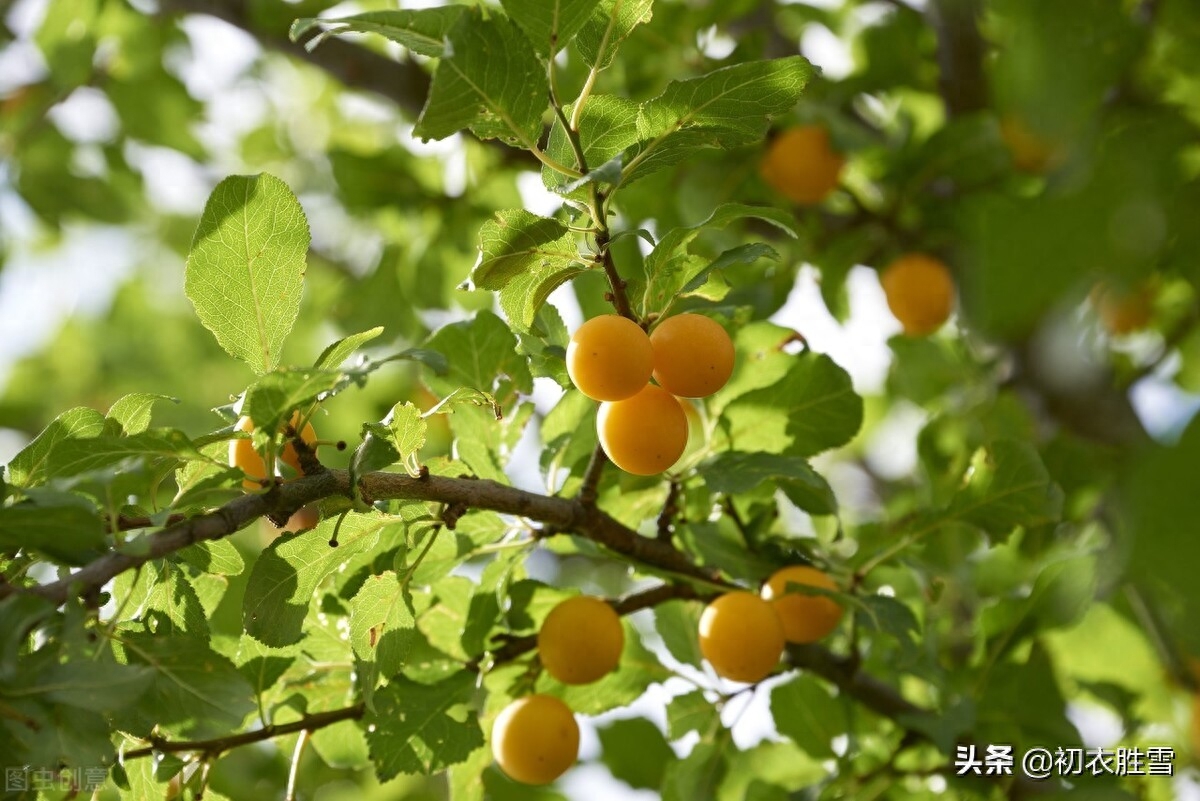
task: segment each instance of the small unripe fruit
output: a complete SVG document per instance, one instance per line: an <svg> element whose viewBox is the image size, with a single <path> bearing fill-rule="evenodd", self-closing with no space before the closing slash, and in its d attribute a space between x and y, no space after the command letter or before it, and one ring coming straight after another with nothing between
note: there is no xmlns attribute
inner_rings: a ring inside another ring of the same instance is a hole
<svg viewBox="0 0 1200 801"><path fill-rule="evenodd" d="M750 683L760 681L771 673L782 655L785 643L782 625L772 605L757 595L744 591L733 591L720 596L707 606L701 616L699 627L699 642L701 651L718 675L736 681Z"/></svg>
<svg viewBox="0 0 1200 801"><path fill-rule="evenodd" d="M1014 166L1017 170L1032 174L1042 174L1059 165L1063 160L1062 148L1033 130L1019 117L1012 115L1001 117L1000 126L1001 137L1009 152Z"/></svg>
<svg viewBox="0 0 1200 801"><path fill-rule="evenodd" d="M538 634L539 658L546 671L554 678L561 682L574 685L591 683L617 669L624 644L624 632L619 616L609 604L599 599L587 596L577 596L563 601L554 607L543 623Z"/></svg>
<svg viewBox="0 0 1200 801"><path fill-rule="evenodd" d="M511 702L496 718L492 731L492 747L494 758L503 772L514 780L532 785L551 784L577 761L580 736L579 727L571 710L560 699L545 695L531 695Z"/></svg>
<svg viewBox="0 0 1200 801"><path fill-rule="evenodd" d="M788 584L806 585L835 592L839 587L828 575L813 567L797 565L784 568L773 574L763 587L762 593L764 598L771 602L782 624L785 637L791 643L812 643L824 638L836 628L843 614L843 608L834 600L826 596L804 594L798 591L787 592Z"/></svg>
<svg viewBox="0 0 1200 801"><path fill-rule="evenodd" d="M805 125L790 128L782 132L771 141L760 165L760 172L764 180L776 190L797 204L812 205L823 201L838 185L846 159L832 148L827 129L818 125Z"/></svg>
<svg viewBox="0 0 1200 801"><path fill-rule="evenodd" d="M586 396L596 401L620 401L634 396L648 383L654 367L654 358L649 338L643 329L630 319L617 315L603 315L587 321L576 330L569 341L566 357L568 375L576 387Z"/></svg>
<svg viewBox="0 0 1200 801"><path fill-rule="evenodd" d="M947 321L953 310L955 298L955 284L949 270L941 261L926 254L910 253L897 258L882 273L880 279L889 308L902 325L905 333L910 336L923 336L933 333Z"/></svg>
<svg viewBox="0 0 1200 801"><path fill-rule="evenodd" d="M685 413L678 399L662 388L648 383L641 391L629 399L601 404L597 418L597 429L600 443L610 460L620 468L632 474L646 476L658 474L671 467L683 453L688 437L688 426Z"/></svg>
<svg viewBox="0 0 1200 801"><path fill-rule="evenodd" d="M686 313L664 319L651 333L650 340L653 349L654 367L653 376L660 386L676 396L691 398L702 398L711 395L725 385L733 371L735 350L729 335L721 325L710 318L697 314Z"/></svg>

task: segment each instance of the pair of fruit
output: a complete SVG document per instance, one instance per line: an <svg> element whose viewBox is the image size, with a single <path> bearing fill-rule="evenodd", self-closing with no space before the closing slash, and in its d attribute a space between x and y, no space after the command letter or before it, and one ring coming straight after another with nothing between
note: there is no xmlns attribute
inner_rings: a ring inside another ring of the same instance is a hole
<svg viewBox="0 0 1200 801"><path fill-rule="evenodd" d="M579 729L571 709L557 697L535 694L512 701L498 716L492 730L493 756L504 773L514 780L533 785L549 784L576 763L579 744ZM575 596L556 605L543 623L538 634L539 658L547 673L564 684L579 685L594 682L617 668L624 645L624 632L619 616L607 602L587 596Z"/></svg>
<svg viewBox="0 0 1200 801"><path fill-rule="evenodd" d="M229 465L242 470L246 477L243 481L243 487L248 491L261 489L267 477L267 469L265 461L254 448L253 441L249 438L240 438L229 441ZM299 431L301 440L311 446L316 443L316 433L311 423L305 421L301 429L301 413L297 410L293 414L285 430ZM299 455L289 437L280 454L279 459L299 474L303 475ZM254 426L252 419L248 416L242 416L235 425L236 430L249 434L253 432Z"/></svg>
<svg viewBox="0 0 1200 801"><path fill-rule="evenodd" d="M787 643L810 643L822 639L834 630L842 617L842 607L829 596L789 591L789 585L803 585L834 592L838 588L830 576L815 568L798 565L784 568L773 574L763 586L761 596L744 590L729 592L712 601L702 613L699 626L699 642L702 653L719 676L735 681L753 683L766 678L776 666Z"/></svg>
<svg viewBox="0 0 1200 801"><path fill-rule="evenodd" d="M586 396L601 403L596 425L601 445L612 462L627 472L638 475L656 475L671 467L682 455L689 439L687 413L680 398L701 398L711 395L725 385L733 371L734 348L727 331L712 319L698 314L686 313L664 319L649 335L634 321L618 315L603 315L587 321L572 335L565 360L572 383Z"/></svg>

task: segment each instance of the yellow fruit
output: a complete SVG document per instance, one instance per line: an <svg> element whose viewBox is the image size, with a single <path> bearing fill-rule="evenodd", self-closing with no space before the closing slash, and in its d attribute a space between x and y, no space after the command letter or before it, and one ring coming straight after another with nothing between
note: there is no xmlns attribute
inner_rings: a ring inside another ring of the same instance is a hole
<svg viewBox="0 0 1200 801"><path fill-rule="evenodd" d="M229 461L231 466L241 469L248 477L242 481L245 490L256 490L262 487L261 481L267 477L266 463L254 449L252 439L242 438L229 441ZM253 422L249 416L243 416L237 421L235 428L239 431L250 433L254 430Z"/></svg>
<svg viewBox="0 0 1200 801"><path fill-rule="evenodd" d="M763 598L771 602L782 624L786 640L795 643L812 643L824 638L836 628L843 614L843 609L836 601L826 596L804 594L800 592L787 593L788 584L801 584L835 592L839 588L828 575L812 567L798 565L783 568L772 575L762 589Z"/></svg>
<svg viewBox="0 0 1200 801"><path fill-rule="evenodd" d="M654 364L653 376L660 386L676 396L692 398L708 397L725 385L733 371L734 357L734 346L728 334L722 326L710 318L697 314L686 313L670 317L660 322L650 335Z"/></svg>
<svg viewBox="0 0 1200 801"><path fill-rule="evenodd" d="M1020 171L1033 174L1042 174L1062 163L1062 152L1059 146L1036 133L1021 118L1011 115L1005 115L1000 122L1000 130L1001 136L1012 158L1014 167Z"/></svg>
<svg viewBox="0 0 1200 801"><path fill-rule="evenodd" d="M1106 282L1102 282L1094 288L1091 296L1092 302L1103 325L1113 335L1122 336L1144 329L1153 318L1154 296L1154 288L1148 283L1133 287L1119 287Z"/></svg>
<svg viewBox="0 0 1200 801"><path fill-rule="evenodd" d="M512 702L497 717L492 730L492 749L495 760L504 773L514 780L533 785L551 784L577 761L580 735L578 725L571 710L559 699L544 695L530 695Z"/></svg>
<svg viewBox="0 0 1200 801"><path fill-rule="evenodd" d="M883 272L880 279L889 308L902 325L905 333L910 336L924 336L934 332L943 325L952 313L955 299L955 283L947 267L937 259L923 253L910 253L897 258Z"/></svg>
<svg viewBox="0 0 1200 801"><path fill-rule="evenodd" d="M770 186L797 204L812 205L824 200L838 185L845 160L843 156L832 149L827 130L820 125L806 125L787 129L771 140L760 166L761 175Z"/></svg>
<svg viewBox="0 0 1200 801"><path fill-rule="evenodd" d="M620 401L634 396L648 383L654 367L654 358L649 338L643 329L630 319L617 315L603 315L587 321L577 329L570 339L566 356L568 374L575 385L585 396L600 401Z"/></svg>
<svg viewBox="0 0 1200 801"><path fill-rule="evenodd" d="M298 473L303 475L299 455L289 437L280 454L280 459ZM316 440L316 433L311 423L306 422L300 432L301 440L311 446ZM300 413L297 409L292 416L289 423L291 430L295 431L300 421Z"/></svg>
<svg viewBox="0 0 1200 801"><path fill-rule="evenodd" d="M548 673L560 682L573 685L590 683L617 669L624 644L624 633L619 616L609 604L599 599L587 596L577 596L560 602L546 618L538 633L539 658Z"/></svg>
<svg viewBox="0 0 1200 801"><path fill-rule="evenodd" d="M629 399L601 404L597 419L597 429L601 445L611 461L624 471L637 475L655 475L671 467L683 453L688 437L688 426L685 413L678 399L662 388L648 383L641 391Z"/></svg>
<svg viewBox="0 0 1200 801"><path fill-rule="evenodd" d="M732 680L750 683L760 681L771 673L781 657L785 643L783 628L773 606L757 595L744 591L733 591L720 596L707 606L701 616L699 627L699 642L702 653L719 675Z"/></svg>

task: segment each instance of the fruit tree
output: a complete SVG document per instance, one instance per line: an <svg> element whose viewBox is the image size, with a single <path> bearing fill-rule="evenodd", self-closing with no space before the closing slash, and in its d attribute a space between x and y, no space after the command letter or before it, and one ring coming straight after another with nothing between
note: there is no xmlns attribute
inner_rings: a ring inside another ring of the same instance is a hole
<svg viewBox="0 0 1200 801"><path fill-rule="evenodd" d="M0 758L7 797L30 799L664 799L668 801L1198 798L1200 467L1200 6L1190 0L356 0L11 0L0 4Z"/></svg>

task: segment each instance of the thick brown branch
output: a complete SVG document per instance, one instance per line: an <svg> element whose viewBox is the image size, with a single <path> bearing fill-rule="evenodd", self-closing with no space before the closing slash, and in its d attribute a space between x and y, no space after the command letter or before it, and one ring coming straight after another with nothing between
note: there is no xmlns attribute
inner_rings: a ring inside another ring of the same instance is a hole
<svg viewBox="0 0 1200 801"><path fill-rule="evenodd" d="M377 500L406 499L440 502L450 507L486 509L540 521L554 531L576 533L643 565L710 583L718 580L714 573L698 566L668 544L638 534L594 506L587 506L579 500L542 495L486 480L431 476L415 478L404 474L374 473L362 477L361 486L364 496ZM199 542L224 538L260 517L285 518L303 505L334 495L350 496L349 474L342 470L325 470L319 474L288 481L266 493L243 496L208 514L196 516L135 541L126 552L110 552L88 564L66 579L33 587L0 586L0 598L22 591L36 594L61 605L72 595L85 595L100 588L115 576L153 559L161 558Z"/></svg>
<svg viewBox="0 0 1200 801"><path fill-rule="evenodd" d="M988 86L984 66L986 46L979 29L981 9L979 0L933 0L929 6L929 16L937 38L937 54L940 70L940 90L949 116L957 116L986 108L988 104Z"/></svg>
<svg viewBox="0 0 1200 801"><path fill-rule="evenodd" d="M348 707L310 715L289 723L266 726L260 729L208 740L186 741L169 741L159 738L152 738L152 745L126 752L122 758L126 760L149 757L159 753L200 753L210 756L216 756L240 746L263 741L288 734L304 731L314 731L343 721L360 719L365 712L365 704L361 702Z"/></svg>

